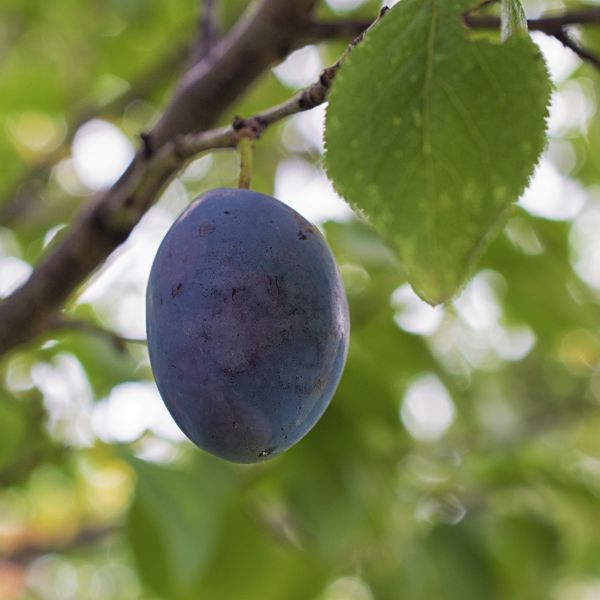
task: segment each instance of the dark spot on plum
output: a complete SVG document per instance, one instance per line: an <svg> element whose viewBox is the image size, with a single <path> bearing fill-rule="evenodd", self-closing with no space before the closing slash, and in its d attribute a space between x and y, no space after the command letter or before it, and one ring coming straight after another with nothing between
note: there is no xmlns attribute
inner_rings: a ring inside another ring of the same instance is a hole
<svg viewBox="0 0 600 600"><path fill-rule="evenodd" d="M172 288L171 292L172 298L174 298L181 294L183 285L181 282L176 285L176 286Z"/></svg>
<svg viewBox="0 0 600 600"><path fill-rule="evenodd" d="M314 385L314 391L321 391L324 389L326 382L320 377L318 377Z"/></svg>
<svg viewBox="0 0 600 600"><path fill-rule="evenodd" d="M229 212L231 211L224 211L223 214L228 215L232 214Z"/></svg>
<svg viewBox="0 0 600 600"><path fill-rule="evenodd" d="M302 230L299 230L297 234L298 239L301 240L306 240L307 238L307 237L303 232Z"/></svg>
<svg viewBox="0 0 600 600"><path fill-rule="evenodd" d="M200 237L206 237L215 231L216 227L214 224L207 222L201 224L198 228L198 233Z"/></svg>
<svg viewBox="0 0 600 600"><path fill-rule="evenodd" d="M236 288L232 288L231 297L232 301L234 300L236 293L237 295L237 290Z"/></svg>
<svg viewBox="0 0 600 600"><path fill-rule="evenodd" d="M258 457L261 458L267 457L272 454L275 449L276 448L268 448L259 452Z"/></svg>

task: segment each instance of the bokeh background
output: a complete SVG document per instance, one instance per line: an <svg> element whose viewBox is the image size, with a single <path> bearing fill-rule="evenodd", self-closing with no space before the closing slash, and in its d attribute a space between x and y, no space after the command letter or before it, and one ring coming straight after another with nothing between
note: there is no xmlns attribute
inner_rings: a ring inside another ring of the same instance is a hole
<svg viewBox="0 0 600 600"><path fill-rule="evenodd" d="M296 116L269 130L255 150L254 188L281 198L323 229L340 265L351 307L352 341L345 374L330 409L306 439L279 458L254 466L234 466L206 455L186 441L165 410L154 384L144 343L144 295L149 269L161 237L181 210L204 189L237 184L237 158L234 152L216 152L198 158L172 183L122 247L82 286L67 308L70 315L89 324L81 330L56 331L4 358L0 365L0 600L314 600L599 600L600 591L600 114L597 109L600 75L551 37L533 34L547 59L556 88L549 121L549 144L529 188L461 297L435 310L419 300L404 281L394 254L334 193L321 168L324 107ZM16 288L93 192L111 186L133 155L139 133L155 123L185 61L181 60L199 25L197 0L55 0L51 2L0 1L0 298ZM289 98L295 90L316 80L321 68L335 61L346 44L340 41L301 49L270 71L234 109L244 116ZM319 9L324 18L373 17L382 4L367 0L325 0ZM236 21L248 2L219 0L219 19L224 30ZM576 2L526 1L528 16L579 6ZM600 51L600 26L576 33L591 48Z"/></svg>

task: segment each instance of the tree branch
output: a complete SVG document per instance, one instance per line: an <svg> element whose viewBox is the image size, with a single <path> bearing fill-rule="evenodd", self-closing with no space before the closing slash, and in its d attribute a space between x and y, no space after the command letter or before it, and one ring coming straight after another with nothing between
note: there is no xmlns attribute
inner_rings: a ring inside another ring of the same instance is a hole
<svg viewBox="0 0 600 600"><path fill-rule="evenodd" d="M185 74L158 124L146 137L145 147L139 151L126 171L110 190L94 196L62 239L50 248L25 284L0 303L0 354L33 339L50 326L61 306L88 275L102 263L115 248L125 240L135 225L190 155L185 153L187 143L196 142L196 151L216 147L230 147L231 131L217 133L214 140L190 140L187 136L192 132L209 128L251 84L268 68L306 40L305 28L316 0L262 0L251 6L239 22L215 47L214 53L200 61Z"/></svg>
<svg viewBox="0 0 600 600"><path fill-rule="evenodd" d="M562 29L557 32L553 33L553 36L567 48L573 51L579 58L595 67L600 69L600 57L599 57L591 51L579 45L565 29Z"/></svg>
<svg viewBox="0 0 600 600"><path fill-rule="evenodd" d="M600 7L591 7L585 9L568 11L554 15L550 15L528 20L528 27L530 31L540 31L548 34L553 35L565 27L573 25L596 25L600 24ZM492 16L476 16L469 12L463 16L464 23L469 27L475 29L498 29L500 26L500 18Z"/></svg>
<svg viewBox="0 0 600 600"><path fill-rule="evenodd" d="M566 28L573 25L600 25L600 7L590 7L585 9L568 11L560 14L546 16L528 20L528 27L530 31L540 31L559 40L565 47L574 51L581 59L600 69L600 58L591 51L579 45L568 32ZM476 16L470 11L463 15L463 22L472 29L498 29L501 24L499 17L487 16Z"/></svg>
<svg viewBox="0 0 600 600"><path fill-rule="evenodd" d="M113 534L117 532L119 528L113 525L102 526L85 528L79 531L74 537L67 541L63 542L57 542L53 544L30 544L22 546L7 554L0 555L0 560L6 561L17 564L25 565L41 555L52 553L62 553L72 551L84 547L96 544Z"/></svg>
<svg viewBox="0 0 600 600"><path fill-rule="evenodd" d="M204 55L208 56L218 39L220 32L217 19L217 0L203 0L203 12L200 25L201 49Z"/></svg>

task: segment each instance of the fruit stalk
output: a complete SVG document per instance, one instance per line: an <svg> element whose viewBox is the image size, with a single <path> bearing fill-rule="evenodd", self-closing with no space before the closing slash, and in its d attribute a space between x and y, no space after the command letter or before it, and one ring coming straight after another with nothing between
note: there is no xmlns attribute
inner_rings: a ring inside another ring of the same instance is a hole
<svg viewBox="0 0 600 600"><path fill-rule="evenodd" d="M252 176L252 165L254 140L249 137L244 136L239 140L237 147L240 159L240 169L238 187L241 189L250 189Z"/></svg>

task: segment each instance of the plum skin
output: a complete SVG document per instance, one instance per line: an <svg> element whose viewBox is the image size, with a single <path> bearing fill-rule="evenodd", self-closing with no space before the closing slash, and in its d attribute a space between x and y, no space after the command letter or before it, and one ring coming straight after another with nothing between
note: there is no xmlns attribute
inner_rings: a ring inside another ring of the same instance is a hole
<svg viewBox="0 0 600 600"><path fill-rule="evenodd" d="M239 463L256 462L284 451L305 436L326 410L341 376L348 351L349 329L348 306L336 263L321 232L295 211L275 198L248 190L216 189L201 196L182 213L162 240L151 270L147 292L147 331L151 366L162 398L178 426L199 447L222 458Z"/></svg>

